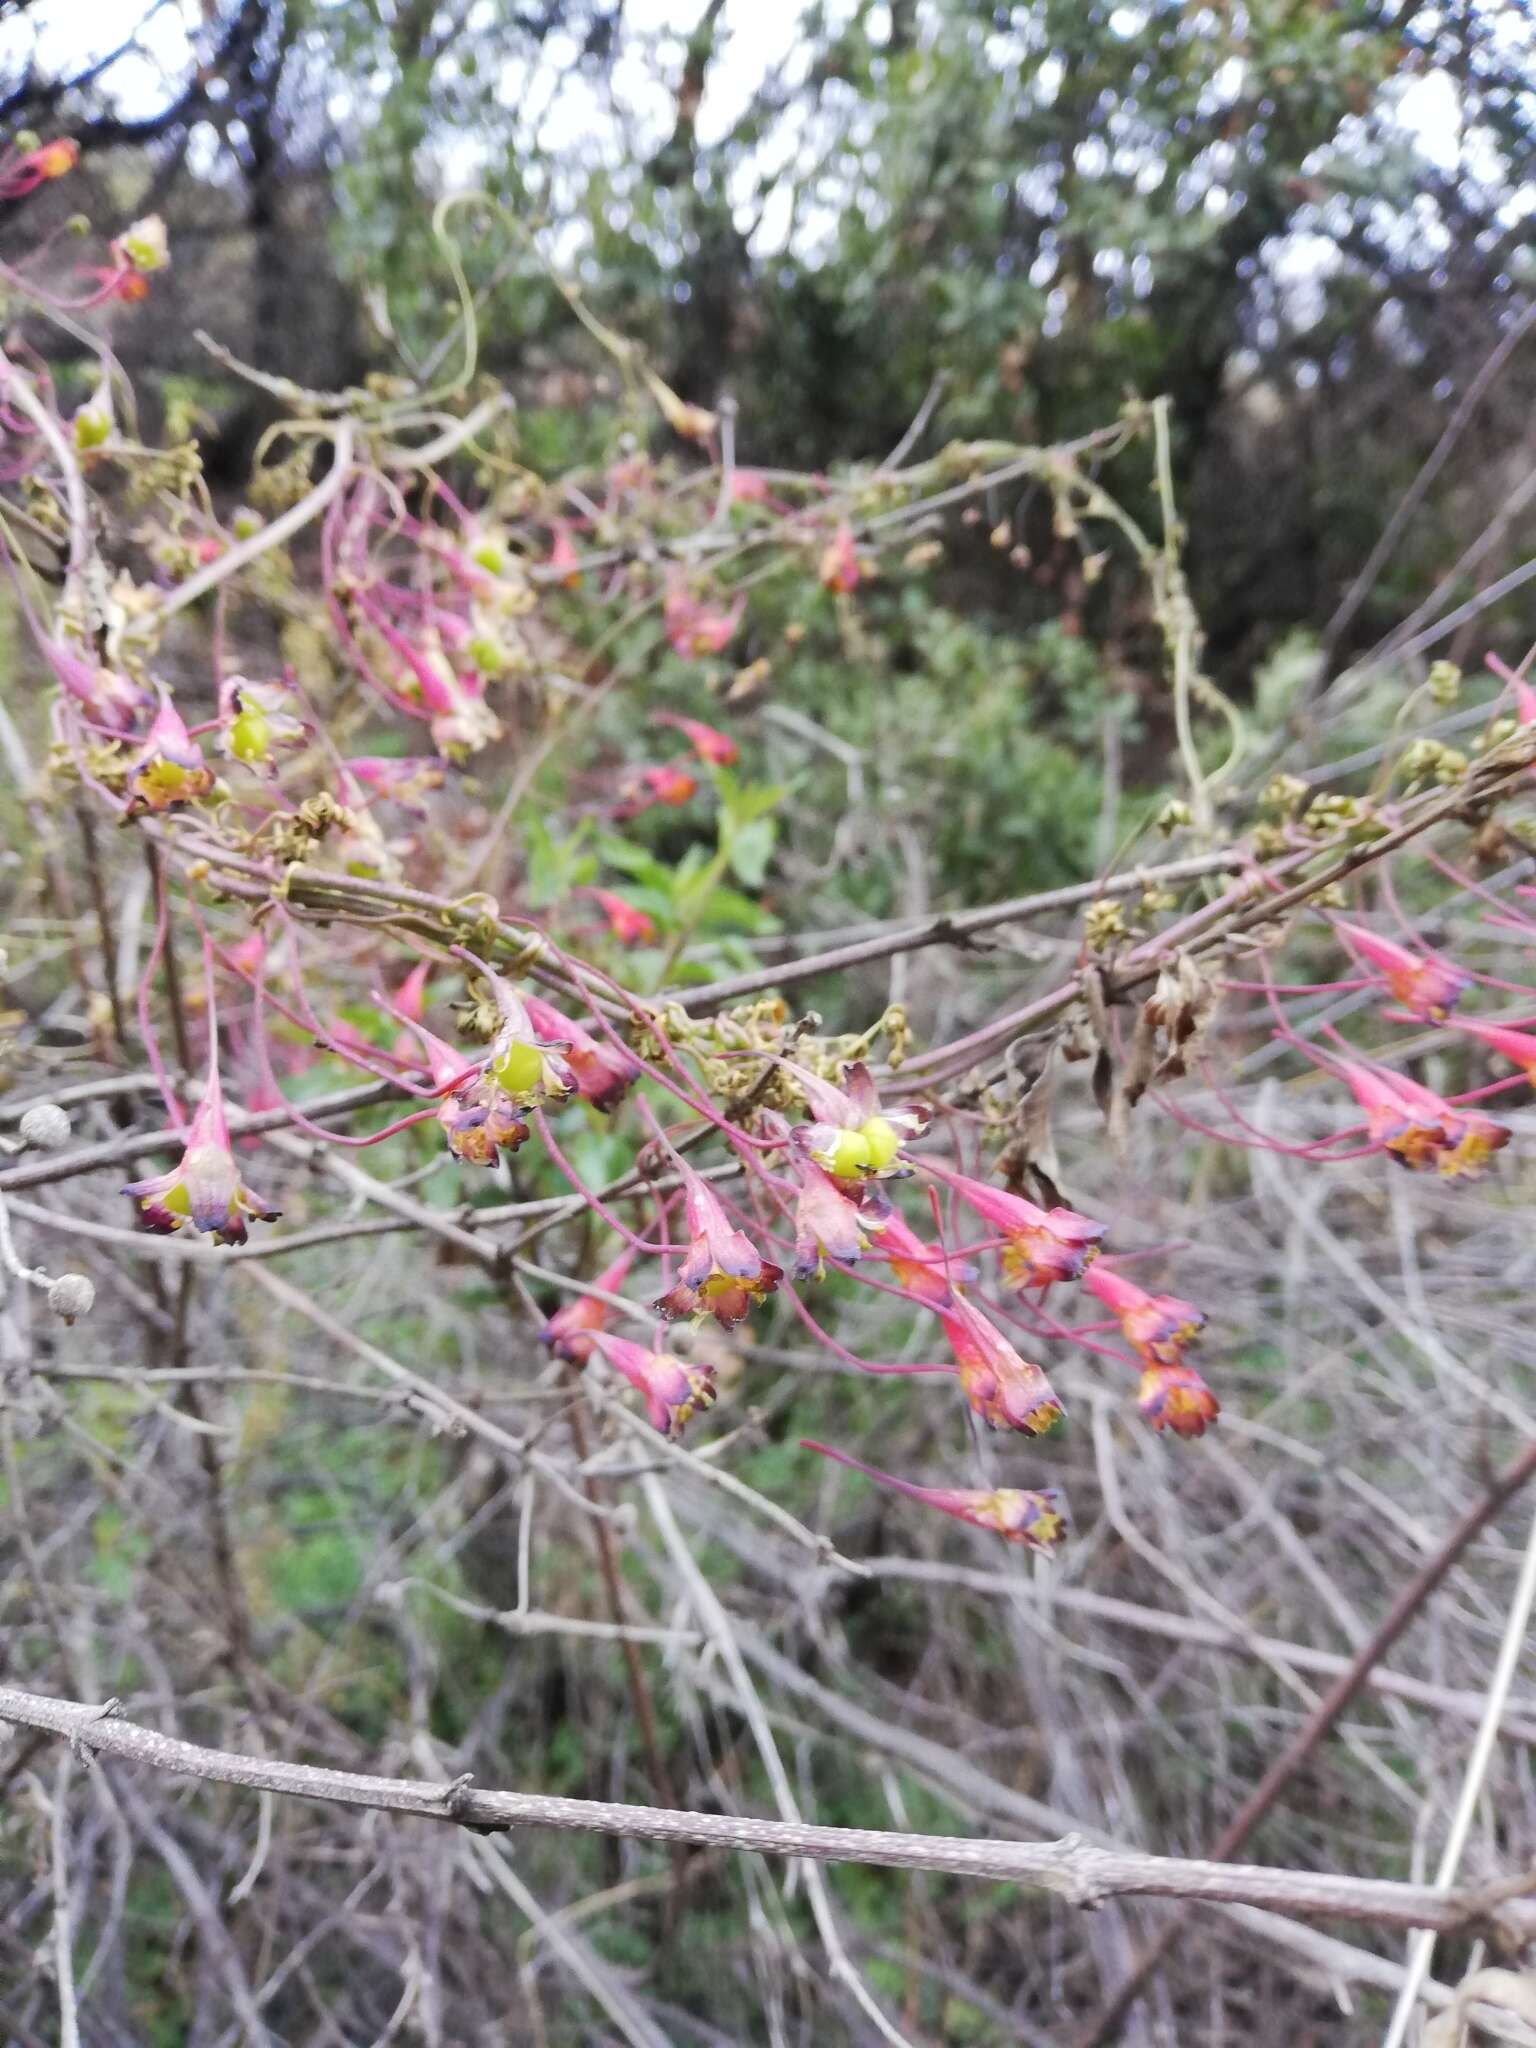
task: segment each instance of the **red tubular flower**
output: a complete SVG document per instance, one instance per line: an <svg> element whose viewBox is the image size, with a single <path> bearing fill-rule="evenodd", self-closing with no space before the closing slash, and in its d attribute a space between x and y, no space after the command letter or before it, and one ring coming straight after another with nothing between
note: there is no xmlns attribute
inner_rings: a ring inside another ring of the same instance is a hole
<svg viewBox="0 0 1536 2048"><path fill-rule="evenodd" d="M546 1043L564 1046L565 1059L581 1096L599 1111L609 1112L619 1103L640 1074L639 1064L622 1046L596 1036L540 998L528 996L524 1004L532 1025Z"/></svg>
<svg viewBox="0 0 1536 2048"><path fill-rule="evenodd" d="M796 1236L796 1276L824 1278L825 1258L852 1264L868 1246L857 1203L844 1194L840 1185L809 1160L799 1162L800 1189L795 1212Z"/></svg>
<svg viewBox="0 0 1536 2048"><path fill-rule="evenodd" d="M597 903L607 921L611 933L621 944L628 946L653 942L658 933L654 921L647 913L630 904L620 895L602 888L590 887L585 892Z"/></svg>
<svg viewBox="0 0 1536 2048"><path fill-rule="evenodd" d="M1168 1295L1152 1295L1121 1275L1096 1262L1084 1275L1083 1285L1117 1317L1126 1338L1148 1363L1166 1366L1182 1365L1186 1349L1198 1336L1207 1319L1203 1311L1187 1301Z"/></svg>
<svg viewBox="0 0 1536 2048"><path fill-rule="evenodd" d="M702 600L690 595L685 582L678 580L669 587L663 605L664 630L669 643L680 656L697 659L719 654L735 635L745 608L745 598L739 598L726 610L712 609Z"/></svg>
<svg viewBox="0 0 1536 2048"><path fill-rule="evenodd" d="M925 1243L912 1232L895 1210L882 1223L876 1251L889 1262L893 1279L904 1292L928 1306L943 1309L956 1299L952 1288L949 1269L939 1248Z"/></svg>
<svg viewBox="0 0 1536 2048"><path fill-rule="evenodd" d="M673 807L685 806L698 792L697 778L679 763L641 765L629 771L621 783L619 793L624 815L632 817L657 804Z"/></svg>
<svg viewBox="0 0 1536 2048"><path fill-rule="evenodd" d="M584 1364L593 1350L593 1334L604 1330L613 1313L610 1305L589 1295L574 1296L551 1316L539 1333L539 1340L552 1354L578 1366ZM635 1256L633 1249L626 1248L616 1260L598 1276L594 1285L605 1293L614 1294L621 1288Z"/></svg>
<svg viewBox="0 0 1536 2048"><path fill-rule="evenodd" d="M547 559L549 568L556 572L558 579L565 587L574 589L580 585L582 574L580 559L568 525L557 521L553 529L550 553Z"/></svg>
<svg viewBox="0 0 1536 2048"><path fill-rule="evenodd" d="M1171 1429L1182 1438L1199 1438L1219 1415L1219 1403L1195 1367L1183 1362L1177 1364L1151 1363L1142 1372L1138 1394L1138 1406L1145 1420L1157 1431Z"/></svg>
<svg viewBox="0 0 1536 2048"><path fill-rule="evenodd" d="M158 709L143 742L133 758L127 773L128 816L148 811L163 812L205 796L213 787L214 778L169 696L162 690Z"/></svg>
<svg viewBox="0 0 1536 2048"><path fill-rule="evenodd" d="M1527 1079L1536 1085L1536 1035L1515 1028L1458 1019L1457 1028L1476 1037L1497 1053L1525 1072Z"/></svg>
<svg viewBox="0 0 1536 2048"><path fill-rule="evenodd" d="M77 166L80 156L80 146L73 138L55 138L29 151L0 170L0 199L13 200L27 196L41 184L69 174Z"/></svg>
<svg viewBox="0 0 1536 2048"><path fill-rule="evenodd" d="M818 568L819 579L825 588L840 595L852 592L861 580L861 569L851 528L846 521L841 523L820 557Z"/></svg>
<svg viewBox="0 0 1536 2048"><path fill-rule="evenodd" d="M1431 952L1419 953L1345 920L1334 919L1334 929L1388 991L1414 1015L1426 1020L1443 1021L1469 987L1471 977L1451 962Z"/></svg>
<svg viewBox="0 0 1536 2048"><path fill-rule="evenodd" d="M1096 1255L1106 1227L1063 1206L1044 1211L1025 1199L945 1169L937 1169L938 1177L980 1216L1000 1230L1007 1241L1002 1263L1005 1279L1022 1288L1078 1279Z"/></svg>
<svg viewBox="0 0 1536 2048"><path fill-rule="evenodd" d="M1043 1434L1061 1421L1064 1412L1041 1367L1023 1359L1003 1335L971 1303L956 1295L949 1306L937 1311L959 1368L961 1385L972 1408L994 1429L1008 1428L1032 1435Z"/></svg>
<svg viewBox="0 0 1536 2048"><path fill-rule="evenodd" d="M774 1292L783 1276L781 1268L763 1259L744 1234L733 1227L711 1189L690 1169L679 1163L685 1191L685 1209L691 1249L679 1268L677 1283L652 1305L667 1320L712 1314L723 1327L731 1327L743 1321L753 1305Z"/></svg>
<svg viewBox="0 0 1536 2048"><path fill-rule="evenodd" d="M224 1113L216 1041L211 1049L206 1090L190 1124L181 1162L172 1172L126 1185L122 1192L138 1200L143 1226L156 1234L174 1234L187 1223L224 1244L243 1244L247 1237L246 1216L272 1222L281 1214L241 1182Z"/></svg>
<svg viewBox="0 0 1536 2048"><path fill-rule="evenodd" d="M841 1089L792 1062L785 1063L801 1086L813 1120L795 1129L794 1144L835 1180L854 1182L908 1176L913 1170L902 1154L905 1143L924 1134L930 1121L929 1109L913 1102L883 1113L873 1081L862 1061L846 1067Z"/></svg>
<svg viewBox="0 0 1536 2048"><path fill-rule="evenodd" d="M649 1350L638 1343L601 1331L592 1331L589 1346L628 1380L644 1397L648 1418L660 1434L675 1438L694 1414L707 1410L716 1400L716 1387L712 1369L689 1365L670 1353Z"/></svg>
<svg viewBox="0 0 1536 2048"><path fill-rule="evenodd" d="M1064 1539L1067 1529L1057 1490L1029 1491L1007 1488L989 1490L925 1487L901 1479L814 1440L802 1439L800 1445L943 1513L1036 1550L1049 1551Z"/></svg>
<svg viewBox="0 0 1536 2048"><path fill-rule="evenodd" d="M739 759L739 747L730 736L701 721L668 712L653 713L652 722L672 727L684 733L700 759L713 766L732 767Z"/></svg>
<svg viewBox="0 0 1536 2048"><path fill-rule="evenodd" d="M1410 1171L1435 1170L1443 1179L1476 1179L1485 1171L1492 1155L1510 1141L1509 1129L1478 1113L1459 1111L1433 1092L1410 1078L1342 1060L1338 1067L1367 1115L1368 1135Z"/></svg>
<svg viewBox="0 0 1536 2048"><path fill-rule="evenodd" d="M425 996L433 965L430 960L423 958L414 966L393 996L393 1008L398 1015L413 1024L419 1024L425 1015Z"/></svg>

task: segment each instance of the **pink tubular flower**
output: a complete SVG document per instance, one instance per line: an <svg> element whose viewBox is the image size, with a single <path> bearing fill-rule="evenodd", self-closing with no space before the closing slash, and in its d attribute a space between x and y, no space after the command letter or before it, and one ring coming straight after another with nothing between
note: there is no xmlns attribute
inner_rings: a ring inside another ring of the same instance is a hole
<svg viewBox="0 0 1536 2048"><path fill-rule="evenodd" d="M1187 1347L1194 1342L1207 1320L1205 1313L1190 1302L1168 1295L1153 1295L1097 1262L1084 1275L1083 1286L1118 1318L1124 1336L1148 1363L1166 1366L1182 1365Z"/></svg>
<svg viewBox="0 0 1536 2048"><path fill-rule="evenodd" d="M1065 1413L1041 1367L1022 1358L1008 1341L971 1303L957 1295L948 1307L937 1311L958 1365L962 1388L970 1405L992 1429L1008 1428L1034 1436L1052 1429Z"/></svg>
<svg viewBox="0 0 1536 2048"><path fill-rule="evenodd" d="M732 502L747 505L761 505L768 501L770 495L768 480L757 470L739 468L732 471L730 482L730 493Z"/></svg>
<svg viewBox="0 0 1536 2048"><path fill-rule="evenodd" d="M205 796L212 789L214 778L168 694L162 689L158 711L127 772L128 816L148 811L163 812Z"/></svg>
<svg viewBox="0 0 1536 2048"><path fill-rule="evenodd" d="M131 731L139 713L152 701L148 692L126 675L94 662L65 641L48 640L43 642L43 652L61 688L74 697L92 719L121 733Z"/></svg>
<svg viewBox="0 0 1536 2048"><path fill-rule="evenodd" d="M1219 1403L1195 1367L1182 1363L1153 1363L1146 1366L1141 1376L1137 1403L1143 1417L1155 1431L1171 1429L1182 1438L1200 1438L1219 1415Z"/></svg>
<svg viewBox="0 0 1536 2048"><path fill-rule="evenodd" d="M577 1091L595 1108L606 1113L618 1105L640 1074L639 1064L621 1045L598 1037L539 997L530 996L525 999L525 1009L534 1028L546 1043L564 1045L566 1062L575 1078Z"/></svg>
<svg viewBox="0 0 1536 2048"><path fill-rule="evenodd" d="M550 1317L539 1333L539 1341L556 1356L578 1366L584 1364L593 1350L593 1334L605 1329L614 1311L609 1304L590 1295L579 1295L567 1302ZM616 1294L622 1286L636 1253L627 1247L616 1260L598 1276L594 1285L604 1293Z"/></svg>
<svg viewBox="0 0 1536 2048"><path fill-rule="evenodd" d="M412 1024L419 1024L425 1016L425 996L433 965L431 960L422 958L410 971L393 996L393 1007L397 1014Z"/></svg>
<svg viewBox="0 0 1536 2048"><path fill-rule="evenodd" d="M1526 1078L1536 1086L1536 1034L1509 1027L1458 1018L1457 1028L1479 1039L1492 1050L1524 1071Z"/></svg>
<svg viewBox="0 0 1536 2048"><path fill-rule="evenodd" d="M1002 1262L1005 1279L1022 1288L1078 1279L1096 1255L1105 1227L1063 1206L1044 1211L1025 1199L942 1168L937 1176L980 1216L998 1228L1007 1240Z"/></svg>
<svg viewBox="0 0 1536 2048"><path fill-rule="evenodd" d="M906 1481L814 1440L801 1438L800 1445L941 1512L1034 1549L1046 1551L1061 1543L1067 1532L1065 1519L1059 1507L1060 1495L1055 1490L1033 1491L1005 1488L991 1490L925 1487Z"/></svg>
<svg viewBox="0 0 1536 2048"><path fill-rule="evenodd" d="M825 588L835 593L846 594L854 590L861 579L861 568L851 527L846 521L840 523L832 539L823 551L818 566L819 579Z"/></svg>
<svg viewBox="0 0 1536 2048"><path fill-rule="evenodd" d="M636 1342L601 1331L590 1332L590 1347L625 1377L644 1397L648 1418L660 1434L677 1437L693 1415L711 1408L717 1396L712 1369L689 1365L670 1353L649 1350Z"/></svg>
<svg viewBox="0 0 1536 2048"><path fill-rule="evenodd" d="M739 759L739 747L730 736L701 721L668 712L652 714L652 722L672 727L684 733L700 759L713 766L732 767Z"/></svg>
<svg viewBox="0 0 1536 2048"><path fill-rule="evenodd" d="M914 1234L899 1215L893 1211L882 1224L876 1251L889 1262L893 1279L905 1293L931 1307L942 1309L949 1306L955 1299L944 1257L939 1248L925 1243Z"/></svg>
<svg viewBox="0 0 1536 2048"><path fill-rule="evenodd" d="M691 595L685 582L680 579L671 584L664 599L663 620L665 635L674 652L685 658L699 659L721 653L735 635L745 608L745 598L739 598L727 610L712 609L702 600Z"/></svg>
<svg viewBox="0 0 1536 2048"><path fill-rule="evenodd" d="M824 1277L826 1258L853 1264L868 1245L856 1200L851 1200L833 1179L810 1160L799 1162L800 1189L795 1209L797 1278Z"/></svg>
<svg viewBox="0 0 1536 2048"><path fill-rule="evenodd" d="M1339 1069L1366 1114L1368 1136L1412 1172L1433 1170L1446 1179L1475 1179L1485 1170L1492 1154L1509 1142L1509 1129L1478 1113L1459 1112L1435 1093L1406 1077L1350 1061L1339 1061Z"/></svg>
<svg viewBox="0 0 1536 2048"><path fill-rule="evenodd" d="M382 797L400 804L418 815L426 815L420 799L425 793L442 787L445 777L442 761L429 757L352 757L345 762L345 767L358 782Z"/></svg>
<svg viewBox="0 0 1536 2048"><path fill-rule="evenodd" d="M615 892L590 886L585 892L598 904L614 937L625 946L648 943L657 937L657 927L649 914L632 905Z"/></svg>
<svg viewBox="0 0 1536 2048"><path fill-rule="evenodd" d="M763 1259L748 1238L730 1223L720 1203L703 1180L680 1162L678 1169L683 1180L690 1249L679 1268L677 1283L652 1305L668 1321L712 1314L723 1327L731 1327L743 1321L753 1305L774 1292L783 1276L781 1268Z"/></svg>
<svg viewBox="0 0 1536 2048"><path fill-rule="evenodd" d="M171 1172L125 1186L122 1192L138 1200L143 1226L157 1234L173 1234L190 1222L196 1230L211 1234L217 1243L243 1244L247 1237L246 1216L273 1222L280 1213L241 1183L226 1122L215 1042L210 1051L207 1086L189 1127L181 1163Z"/></svg>
<svg viewBox="0 0 1536 2048"><path fill-rule="evenodd" d="M1431 952L1420 953L1344 920L1334 919L1334 929L1388 991L1418 1018L1442 1022L1470 986L1470 977L1451 962Z"/></svg>
<svg viewBox="0 0 1536 2048"><path fill-rule="evenodd" d="M784 1063L801 1086L812 1121L796 1128L793 1139L799 1149L835 1179L854 1182L908 1176L913 1170L902 1154L907 1141L923 1136L930 1121L930 1112L922 1104L910 1103L884 1113L867 1067L860 1061L845 1068L841 1088L792 1063Z"/></svg>
<svg viewBox="0 0 1536 2048"><path fill-rule="evenodd" d="M582 576L580 557L574 543L569 526L563 522L557 522L553 529L551 548L547 560L549 568L555 572L560 582L567 588L579 587Z"/></svg>

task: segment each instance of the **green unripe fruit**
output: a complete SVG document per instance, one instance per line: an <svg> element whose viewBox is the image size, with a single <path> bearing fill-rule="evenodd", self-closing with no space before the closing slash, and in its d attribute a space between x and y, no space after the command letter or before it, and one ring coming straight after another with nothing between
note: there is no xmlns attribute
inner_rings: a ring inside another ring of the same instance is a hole
<svg viewBox="0 0 1536 2048"><path fill-rule="evenodd" d="M235 757L248 765L258 765L266 760L270 750L271 726L268 716L258 707L248 706L239 713L233 722L230 733L230 748Z"/></svg>
<svg viewBox="0 0 1536 2048"><path fill-rule="evenodd" d="M862 1131L839 1131L828 1152L828 1170L834 1177L851 1179L859 1176L871 1164L871 1148L869 1140Z"/></svg>
<svg viewBox="0 0 1536 2048"><path fill-rule="evenodd" d="M866 1121L860 1132L868 1147L870 1167L877 1172L882 1171L894 1161L901 1147L902 1137L888 1120L879 1115Z"/></svg>
<svg viewBox="0 0 1536 2048"><path fill-rule="evenodd" d="M543 1057L537 1047L524 1041L513 1040L493 1062L491 1072L500 1086L513 1096L523 1096L538 1090L543 1070Z"/></svg>

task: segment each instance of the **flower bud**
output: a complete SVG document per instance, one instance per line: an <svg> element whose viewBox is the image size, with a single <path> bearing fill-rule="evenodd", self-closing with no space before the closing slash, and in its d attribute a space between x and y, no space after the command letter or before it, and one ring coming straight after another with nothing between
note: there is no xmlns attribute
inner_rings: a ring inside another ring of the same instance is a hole
<svg viewBox="0 0 1536 2048"><path fill-rule="evenodd" d="M48 1151L58 1150L69 1141L71 1127L67 1113L58 1105L51 1103L39 1103L25 1110L19 1121L18 1130L25 1144L39 1150Z"/></svg>
<svg viewBox="0 0 1536 2048"><path fill-rule="evenodd" d="M54 1279L48 1288L47 1299L50 1310L71 1325L78 1317L90 1314L94 1303L95 1291L93 1282L84 1274L66 1273Z"/></svg>

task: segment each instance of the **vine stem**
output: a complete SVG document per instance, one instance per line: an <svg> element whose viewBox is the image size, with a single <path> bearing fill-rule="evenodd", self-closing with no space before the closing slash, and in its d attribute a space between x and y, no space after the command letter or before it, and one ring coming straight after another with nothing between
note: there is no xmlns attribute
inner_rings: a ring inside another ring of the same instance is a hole
<svg viewBox="0 0 1536 2048"><path fill-rule="evenodd" d="M1448 1893L1432 1886L1337 1874L1158 1856L1096 1845L1075 1834L1040 1842L904 1833L579 1799L540 1793L480 1790L461 1778L454 1785L369 1775L207 1747L168 1736L124 1718L115 1700L98 1707L0 1685L0 1721L58 1736L80 1753L95 1752L166 1773L249 1789L437 1820L494 1832L529 1825L802 1859L932 1871L994 1882L1024 1883L1087 1909L1121 1895L1160 1896L1210 1904L1244 1904L1301 1917L1322 1916L1371 1925L1457 1931L1478 1920L1497 1919L1528 1939L1536 1911L1527 1901L1528 1875L1482 1891Z"/></svg>

